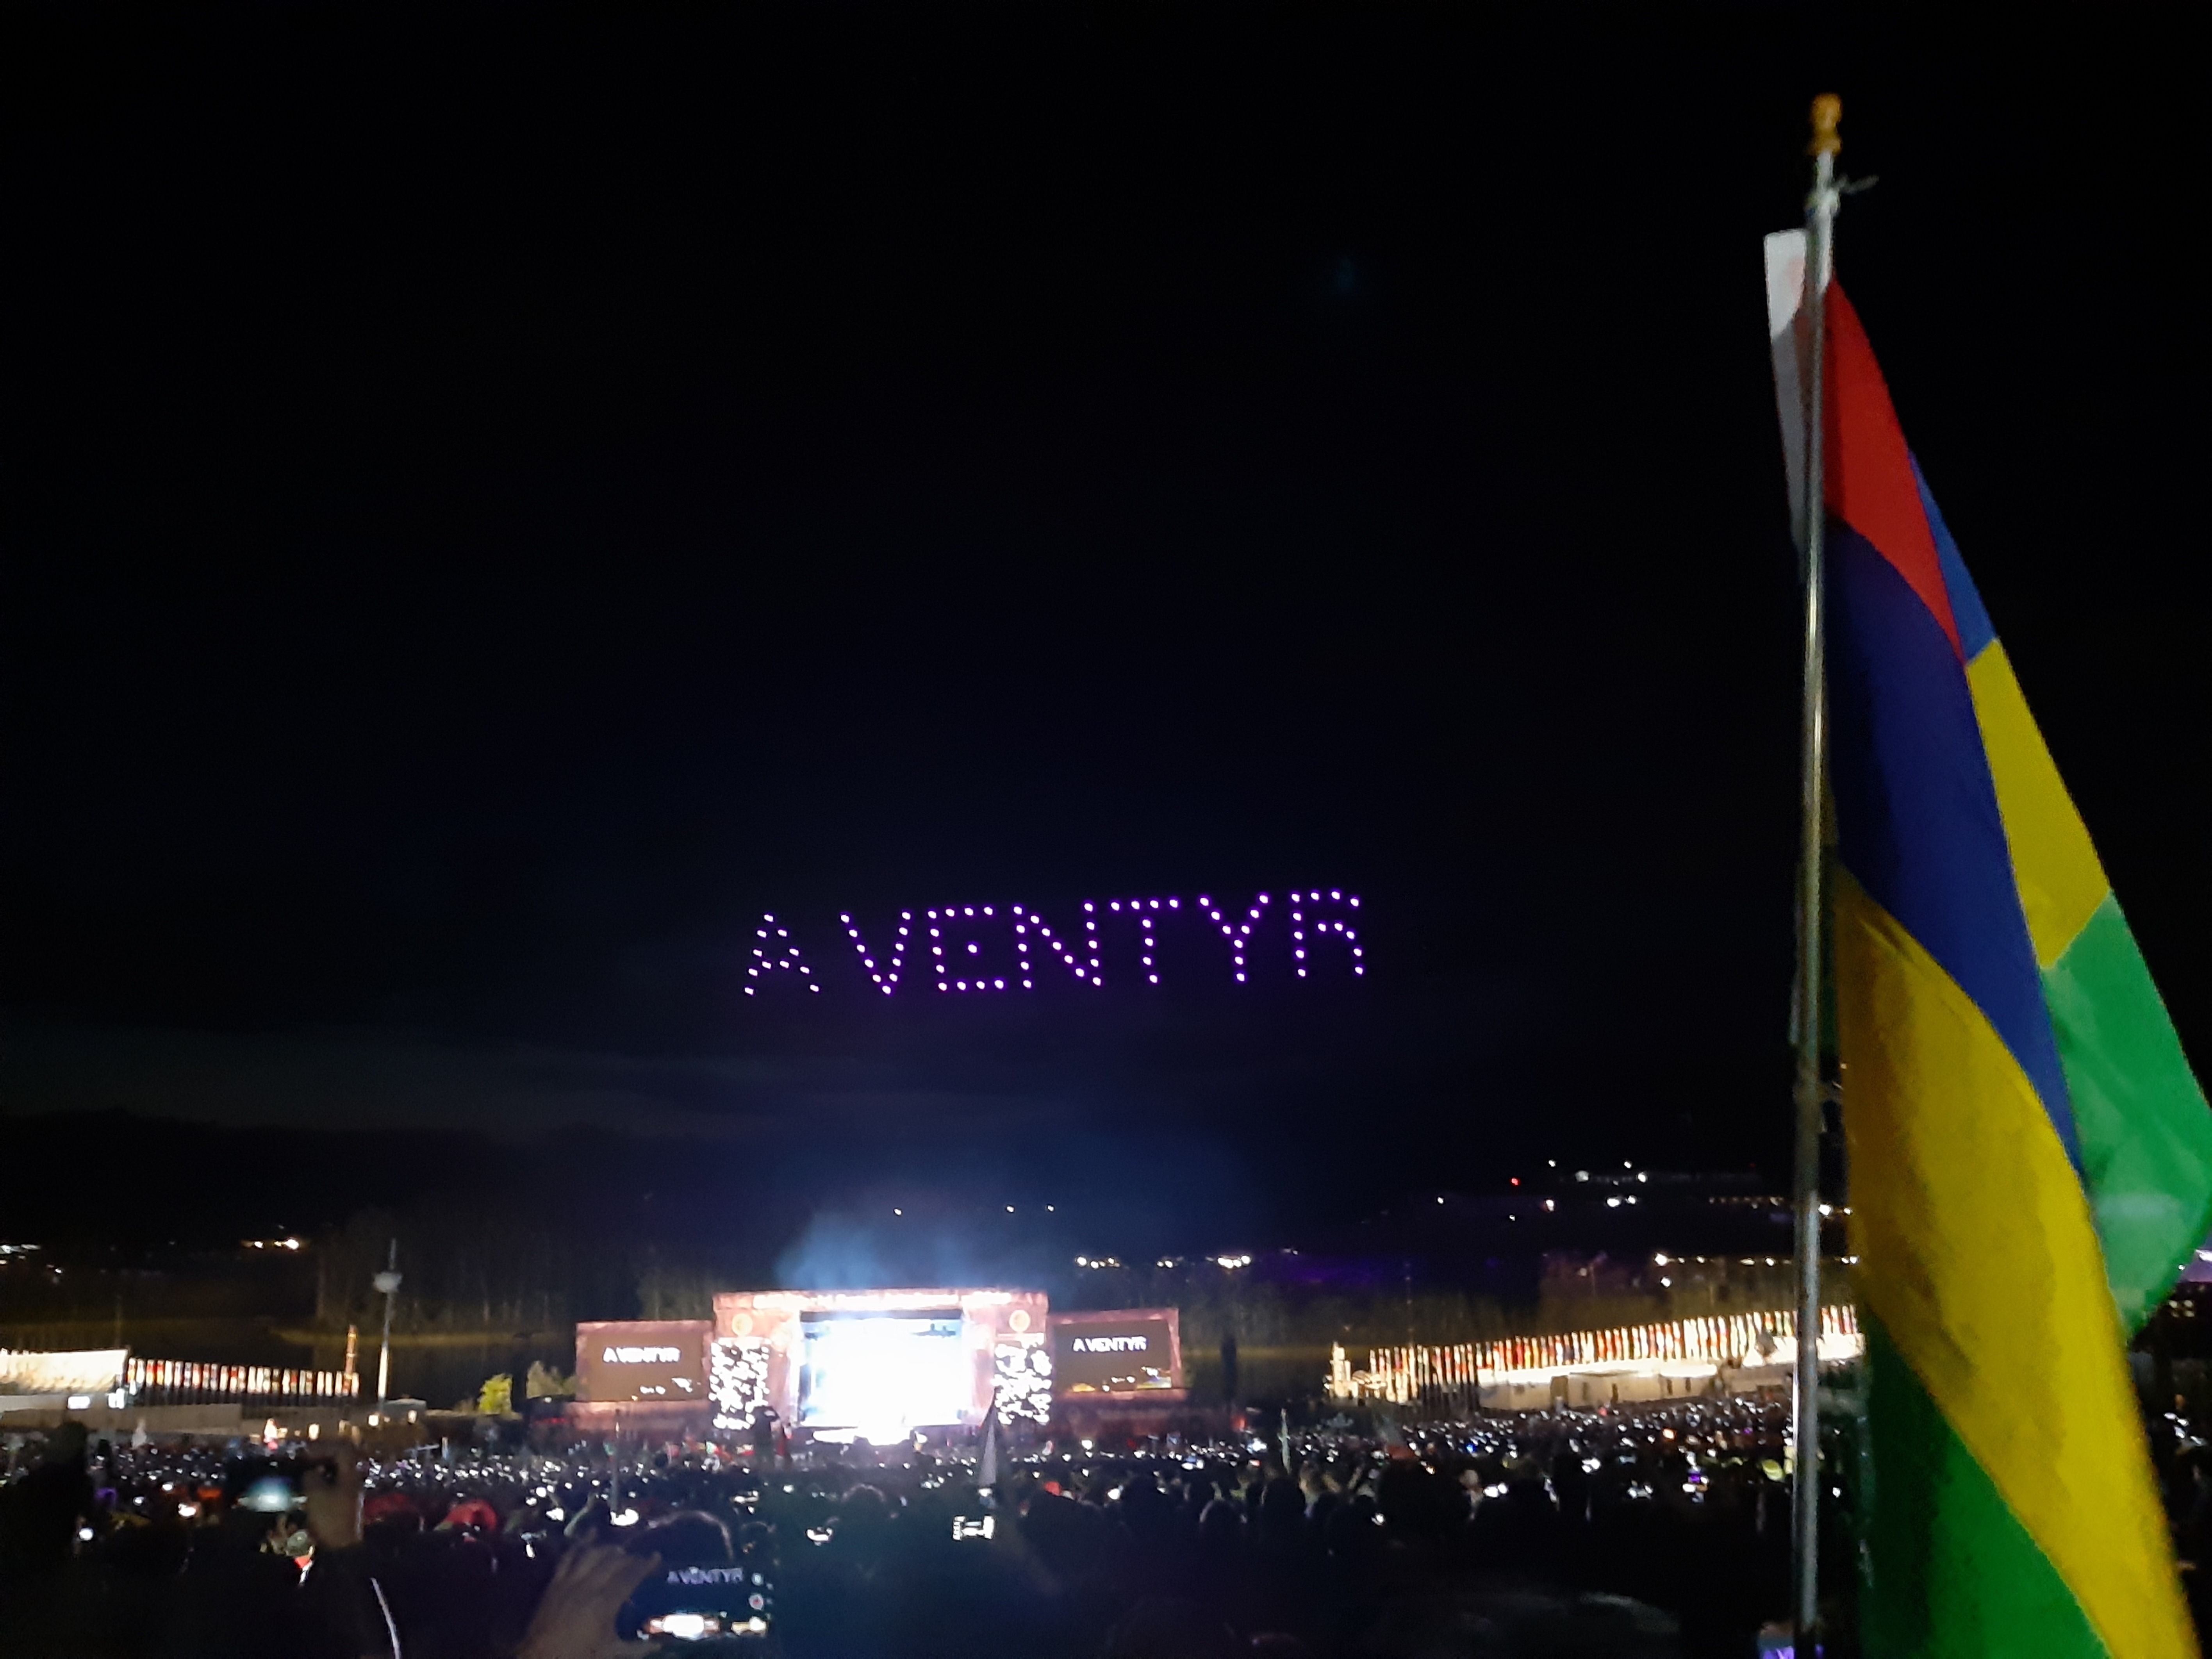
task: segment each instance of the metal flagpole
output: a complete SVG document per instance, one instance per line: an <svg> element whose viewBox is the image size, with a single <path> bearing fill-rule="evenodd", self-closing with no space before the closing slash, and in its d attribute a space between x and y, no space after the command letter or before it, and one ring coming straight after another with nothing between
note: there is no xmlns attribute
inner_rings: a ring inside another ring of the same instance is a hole
<svg viewBox="0 0 2212 1659"><path fill-rule="evenodd" d="M1826 94L1812 103L1814 185L1808 202L1805 275L1808 349L1804 375L1806 455L1803 477L1804 626L1801 766L1801 860L1797 927L1795 1197L1797 1291L1794 1412L1793 1549L1796 1571L1793 1650L1798 1659L1813 1659L1818 1624L1818 1524L1820 1482L1817 1401L1820 1300L1820 1154L1826 1092L1821 1070L1820 1013L1825 926L1823 832L1826 803L1826 753L1824 487L1825 301L1832 274L1833 223L1840 197L1834 175L1841 100Z"/></svg>
<svg viewBox="0 0 2212 1659"><path fill-rule="evenodd" d="M386 1403L388 1393L391 1328L394 1299L403 1279L396 1268L396 1241L391 1240L387 1270L375 1275L372 1281L374 1288L385 1296L383 1333L378 1376L377 1401L380 1414Z"/></svg>

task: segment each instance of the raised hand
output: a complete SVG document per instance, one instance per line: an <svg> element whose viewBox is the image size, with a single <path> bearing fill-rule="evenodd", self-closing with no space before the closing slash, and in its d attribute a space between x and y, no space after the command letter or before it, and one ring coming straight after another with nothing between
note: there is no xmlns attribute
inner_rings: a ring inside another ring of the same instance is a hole
<svg viewBox="0 0 2212 1659"><path fill-rule="evenodd" d="M657 1555L638 1557L611 1545L586 1544L572 1548L564 1555L532 1619L515 1659L624 1659L656 1651L653 1643L623 1641L614 1633L614 1615L639 1584L661 1565Z"/></svg>

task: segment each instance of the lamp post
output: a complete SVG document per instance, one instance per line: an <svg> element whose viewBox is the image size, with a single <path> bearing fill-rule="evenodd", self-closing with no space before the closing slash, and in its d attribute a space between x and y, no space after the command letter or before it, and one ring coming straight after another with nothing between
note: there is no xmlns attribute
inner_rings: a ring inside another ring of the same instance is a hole
<svg viewBox="0 0 2212 1659"><path fill-rule="evenodd" d="M373 1287L385 1297L382 1341L378 1376L377 1402L380 1413L388 1398L390 1344L393 1302L403 1277L396 1269L397 1238L390 1242L387 1268L374 1276Z"/></svg>

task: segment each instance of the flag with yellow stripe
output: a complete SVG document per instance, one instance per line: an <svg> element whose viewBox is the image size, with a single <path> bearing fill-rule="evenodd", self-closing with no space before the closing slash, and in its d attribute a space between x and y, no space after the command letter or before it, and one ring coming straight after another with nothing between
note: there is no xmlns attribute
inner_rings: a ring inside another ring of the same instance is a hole
<svg viewBox="0 0 2212 1659"><path fill-rule="evenodd" d="M1824 420L1832 782L1837 841L1832 904L1836 1004L1874 1453L1865 1650L1880 1655L2142 1656L2195 1653L2124 1351L2212 1224L2212 1115L1993 628L1905 443L1864 331L1838 286L1829 295Z"/></svg>
<svg viewBox="0 0 2212 1659"><path fill-rule="evenodd" d="M2003 647L1990 627L1925 483L1920 489L1938 549L1970 626L1968 681L2073 1111L2087 1187L2115 1300L2130 1333L2145 1321L2172 1289L2192 1249L2212 1231L2212 1115L2087 833L2035 725Z"/></svg>

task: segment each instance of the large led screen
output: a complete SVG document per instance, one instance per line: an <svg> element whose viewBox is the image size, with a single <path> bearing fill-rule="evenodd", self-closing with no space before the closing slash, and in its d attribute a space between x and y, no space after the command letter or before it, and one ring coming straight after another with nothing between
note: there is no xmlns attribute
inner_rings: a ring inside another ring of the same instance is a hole
<svg viewBox="0 0 2212 1659"><path fill-rule="evenodd" d="M963 1336L963 1313L957 1308L883 1314L829 1312L802 1315L803 1364L799 1393L799 1421L817 1429L851 1429L878 1445L902 1439L915 1429L959 1424L968 1411L975 1389L975 1359Z"/></svg>
<svg viewBox="0 0 2212 1659"><path fill-rule="evenodd" d="M917 1429L980 1426L994 1401L1001 1420L1044 1423L1050 1409L1051 1358L1048 1340L1048 1301L1036 1291L942 1288L733 1291L717 1294L709 1379L716 1427L744 1428L763 1407L793 1426L836 1441L859 1434L878 1444L894 1443Z"/></svg>
<svg viewBox="0 0 2212 1659"><path fill-rule="evenodd" d="M708 1397L707 1347L714 1328L706 1321L580 1322L577 1328L577 1370L580 1399L592 1402L659 1404L704 1403Z"/></svg>
<svg viewBox="0 0 2212 1659"><path fill-rule="evenodd" d="M1183 1387L1177 1309L1137 1309L1051 1316L1054 1393L1061 1397L1086 1395L1139 1395L1178 1390Z"/></svg>

